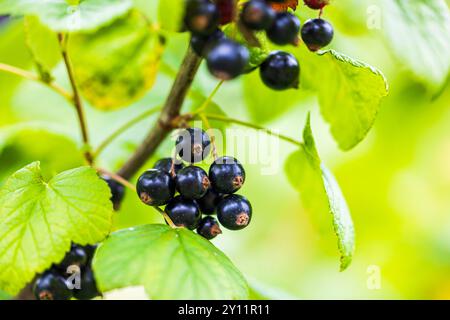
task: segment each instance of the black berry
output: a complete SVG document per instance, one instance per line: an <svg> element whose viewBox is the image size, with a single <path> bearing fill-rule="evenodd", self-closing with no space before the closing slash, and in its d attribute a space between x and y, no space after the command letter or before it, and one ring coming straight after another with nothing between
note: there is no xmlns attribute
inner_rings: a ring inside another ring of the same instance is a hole
<svg viewBox="0 0 450 320"><path fill-rule="evenodd" d="M267 31L267 35L270 40L274 43L278 45L295 44L298 42L298 36L300 29L300 22L298 18L294 15L290 13L286 12L281 12L276 14L275 20L271 27Z"/></svg>
<svg viewBox="0 0 450 320"><path fill-rule="evenodd" d="M206 55L209 51L214 45L218 41L225 38L225 35L222 30L218 29L216 29L212 34L204 36L205 35L199 35L193 34L190 42L191 46L194 51L198 56L205 57Z"/></svg>
<svg viewBox="0 0 450 320"><path fill-rule="evenodd" d="M305 6L306 4L309 8L317 10L324 9L322 8L329 4L329 0L304 0Z"/></svg>
<svg viewBox="0 0 450 320"><path fill-rule="evenodd" d="M202 213L207 215L211 215L216 213L216 209L219 202L223 199L223 195L217 192L212 188L209 188L206 194L201 198L197 200L197 202L199 206Z"/></svg>
<svg viewBox="0 0 450 320"><path fill-rule="evenodd" d="M114 210L118 211L120 209L121 203L124 197L125 193L125 189L123 185L114 180L110 177L106 175L102 175L102 179L107 183L110 189L111 193L111 197L110 199L113 204L113 206Z"/></svg>
<svg viewBox="0 0 450 320"><path fill-rule="evenodd" d="M101 295L97 287L93 271L89 266L81 271L80 289L74 289L73 294L76 299L81 300L89 300Z"/></svg>
<svg viewBox="0 0 450 320"><path fill-rule="evenodd" d="M216 159L209 169L209 176L213 187L216 192L226 194L231 194L237 191L241 188L245 181L245 171L243 167L240 162L236 158L226 156Z"/></svg>
<svg viewBox="0 0 450 320"><path fill-rule="evenodd" d="M306 22L303 26L301 32L302 38L304 42L311 51L316 51L330 44L332 40L334 35L334 31L332 25L328 22L322 19L311 19Z"/></svg>
<svg viewBox="0 0 450 320"><path fill-rule="evenodd" d="M222 232L218 223L215 218L211 217L212 216L208 216L203 218L200 222L198 227L197 228L197 233L207 239L210 240L214 238L218 235L222 233Z"/></svg>
<svg viewBox="0 0 450 320"><path fill-rule="evenodd" d="M209 154L211 149L211 140L206 132L198 128L188 128L190 129L185 129L180 132L176 141L176 149L180 157L185 161L191 163L196 163L201 161L206 158Z"/></svg>
<svg viewBox="0 0 450 320"><path fill-rule="evenodd" d="M271 26L275 19L275 12L265 1L261 0L252 0L245 3L241 15L241 20L244 25L248 28L254 30L267 30Z"/></svg>
<svg viewBox="0 0 450 320"><path fill-rule="evenodd" d="M248 200L244 197L239 195L229 195L222 200L219 204L217 210L217 216L221 225L228 229L233 230L239 230L244 228L250 223L252 214L252 209L251 205Z"/></svg>
<svg viewBox="0 0 450 320"><path fill-rule="evenodd" d="M154 166L154 169L162 171L167 173L172 174L171 169L172 171L172 162L174 161L174 165L173 167L175 175L182 169L184 168L184 164L180 161L174 160L172 158L164 158L157 161Z"/></svg>
<svg viewBox="0 0 450 320"><path fill-rule="evenodd" d="M210 185L210 182L206 172L202 168L194 166L189 166L184 168L177 174L176 179L176 187L179 192L184 198L191 199L199 199L203 197L206 193Z"/></svg>
<svg viewBox="0 0 450 320"><path fill-rule="evenodd" d="M64 258L58 266L63 272L66 272L68 267L74 265L81 267L88 263L89 257L84 247L74 244L72 244L70 251L66 254Z"/></svg>
<svg viewBox="0 0 450 320"><path fill-rule="evenodd" d="M191 230L196 229L201 219L201 214L198 205L195 200L186 199L181 196L177 196L169 202L165 209L165 211L169 217L170 217L174 224L180 227L185 227Z"/></svg>
<svg viewBox="0 0 450 320"><path fill-rule="evenodd" d="M72 296L72 292L67 286L64 278L55 272L53 271L47 271L38 278L33 288L33 292L37 300L69 300Z"/></svg>
<svg viewBox="0 0 450 320"><path fill-rule="evenodd" d="M160 170L151 169L142 174L139 178L137 184L137 192L142 202L148 205L155 206L159 206L167 204L173 197L175 192L175 185L174 181L168 173Z"/></svg>
<svg viewBox="0 0 450 320"><path fill-rule="evenodd" d="M244 46L234 41L227 39L223 39L215 43L209 51L206 58L208 68L212 75L222 80L230 80L235 78L244 72L250 57L248 49Z"/></svg>
<svg viewBox="0 0 450 320"><path fill-rule="evenodd" d="M291 88L298 88L300 72L300 67L296 58L292 55L285 52L278 51L269 55L260 67L260 75L263 82L270 88L277 90L285 90Z"/></svg>
<svg viewBox="0 0 450 320"><path fill-rule="evenodd" d="M220 18L218 9L215 4L208 0L188 0L186 9L185 22L186 28L193 33L198 34L207 35L212 33L217 27L219 23Z"/></svg>

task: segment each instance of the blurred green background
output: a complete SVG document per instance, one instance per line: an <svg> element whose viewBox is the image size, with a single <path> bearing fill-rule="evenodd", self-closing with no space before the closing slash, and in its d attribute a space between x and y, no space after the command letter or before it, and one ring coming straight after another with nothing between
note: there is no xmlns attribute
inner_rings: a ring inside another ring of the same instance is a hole
<svg viewBox="0 0 450 320"><path fill-rule="evenodd" d="M331 216L313 217L303 209L298 193L289 185L283 169L285 159L296 147L280 142L276 174L262 176L260 164L247 165L248 179L242 192L252 201L254 212L252 224L242 232L227 231L213 242L227 254L255 287L260 288L270 298L405 299L450 299L450 85L437 82L432 76L435 59L447 61L450 50L449 29L433 29L440 32L448 51L426 56L420 46L427 46L432 54L433 44L405 38L395 26L396 12L389 11L385 1L335 0L323 16L335 25L336 33L331 48L374 66L383 71L390 84L390 95L384 99L374 127L365 140L348 153L339 150L320 114L315 93L304 90L286 97L286 109L263 124L300 140L307 112L312 111L312 126L322 160L334 173L349 204L356 230L356 250L353 263L346 271L339 273L336 240L332 237ZM39 159L49 174L79 165L82 161L79 152L79 133L74 112L65 100L41 85L0 72L0 184L10 174L27 163ZM154 86L143 98L124 109L105 112L88 106L87 115L93 144L97 145L118 126L145 110L163 102L169 90L172 77L166 69L178 67L188 41L187 34L170 35L163 57L163 66ZM16 18L0 27L0 62L35 71L26 47L22 19ZM102 166L112 170L118 168L146 134L154 119L148 119L128 131L104 152L100 160ZM223 85L214 100L227 114L240 119L256 118L247 111L243 78ZM115 228L119 229L135 225L163 221L153 210L141 204L135 195L128 192L124 205L116 215ZM209 76L203 65L193 88L207 97L217 82ZM135 1L150 19L155 18L157 1ZM54 73L58 82L69 88L61 63L55 66ZM427 39L425 26L428 16L410 27ZM166 156L172 142L168 141L149 162L148 167L159 157ZM373 268L380 271L380 288L374 288L369 285L373 279ZM374 13L379 12L380 28L369 28ZM404 49L408 55L417 57L414 65L400 53ZM272 104L261 105L261 113L271 113ZM198 106L198 99L188 99L186 104ZM315 14L301 7L301 16ZM417 47L409 46L413 40Z"/></svg>

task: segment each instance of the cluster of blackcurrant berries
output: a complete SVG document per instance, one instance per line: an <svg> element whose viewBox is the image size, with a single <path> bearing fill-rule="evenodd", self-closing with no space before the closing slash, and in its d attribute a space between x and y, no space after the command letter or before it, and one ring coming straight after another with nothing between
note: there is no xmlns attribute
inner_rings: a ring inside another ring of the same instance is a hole
<svg viewBox="0 0 450 320"><path fill-rule="evenodd" d="M65 256L63 260L57 265L52 265L52 267L39 276L36 280L33 288L33 292L37 300L67 300L74 298L81 300L89 300L101 295L97 288L94 275L91 267L92 259L97 246L80 246L72 243L71 250ZM69 289L68 278L75 273L78 273L79 279L79 288L76 287L76 279L70 281L75 285L73 289Z"/></svg>
<svg viewBox="0 0 450 320"><path fill-rule="evenodd" d="M250 222L252 214L252 206L245 197L235 194L245 182L245 170L236 158L226 156L215 159L209 169L209 174L200 167L192 165L203 160L210 154L212 145L211 140L206 132L198 128L190 128L181 130L177 138L176 145L176 152L179 157L159 159L153 168L144 172L137 181L137 193L142 202L148 205L160 207L165 205L164 211L176 226L185 227L191 230L197 229L197 233L209 240L215 237L222 232L219 223L224 227L231 230L239 230L245 228ZM218 222L212 215L217 214ZM190 164L185 166L183 161Z"/></svg>
<svg viewBox="0 0 450 320"><path fill-rule="evenodd" d="M252 71L248 66L250 57L247 47L227 37L219 26L233 21L233 9L235 4L235 0L187 0L186 13L184 21L186 29L192 33L191 46L198 55L206 59L208 68L212 75L223 80L229 80L235 78L244 73ZM249 0L243 4L238 21L243 27L252 32L258 32L265 31L268 39L276 45L298 44L300 32L304 42L310 50L316 51L330 43L333 37L333 27L323 19L312 19L306 22L302 28L300 21L294 14L286 11L278 12L272 8L273 3L283 3L287 0L276 1L260 0ZM260 75L263 82L270 88L276 90L285 90L291 88L297 88L299 83L300 67L299 63L295 57L288 52L276 51L269 55L260 67ZM306 5L314 9L322 9L330 0L305 0Z"/></svg>

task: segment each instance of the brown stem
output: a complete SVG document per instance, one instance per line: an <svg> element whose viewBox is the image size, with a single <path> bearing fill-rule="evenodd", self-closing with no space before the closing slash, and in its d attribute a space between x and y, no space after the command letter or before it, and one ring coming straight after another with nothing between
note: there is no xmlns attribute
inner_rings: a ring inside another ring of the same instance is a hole
<svg viewBox="0 0 450 320"><path fill-rule="evenodd" d="M83 140L84 148L89 148L89 136L84 111L83 104L81 98L75 79L73 68L67 50L67 34L65 37L61 34L58 34L58 38L60 43L63 59L68 75L69 79L73 92L73 102L76 109L77 114L79 122ZM90 150L84 152L85 158L89 165L93 165L93 157Z"/></svg>
<svg viewBox="0 0 450 320"><path fill-rule="evenodd" d="M161 113L157 121L136 151L122 167L118 172L120 176L126 179L130 179L145 163L149 157L151 157L161 143L169 134L173 127L173 121L178 117L187 93L192 83L202 60L189 47L176 78L170 91Z"/></svg>

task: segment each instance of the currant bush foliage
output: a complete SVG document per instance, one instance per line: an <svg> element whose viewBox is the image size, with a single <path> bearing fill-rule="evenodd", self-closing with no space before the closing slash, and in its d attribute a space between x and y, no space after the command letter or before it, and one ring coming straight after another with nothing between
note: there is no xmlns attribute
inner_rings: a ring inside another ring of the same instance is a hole
<svg viewBox="0 0 450 320"><path fill-rule="evenodd" d="M106 291L129 286L143 285L149 297L154 299L248 299L248 289L247 284L242 275L225 255L207 240L184 228L174 229L164 225L146 225L113 233L99 248L93 263L96 277L100 290Z"/></svg>
<svg viewBox="0 0 450 320"><path fill-rule="evenodd" d="M72 32L94 30L125 14L131 8L133 4L131 0L59 0L46 1L26 0L2 0L0 3L0 14L28 15L37 16L46 25L53 30L60 32L67 31Z"/></svg>
<svg viewBox="0 0 450 320"><path fill-rule="evenodd" d="M341 271L345 270L351 263L355 246L355 233L352 219L347 204L340 188L330 171L322 164L317 151L310 124L309 116L303 134L303 144L299 151L294 152L287 160L285 167L286 172L292 185L300 192L301 198L306 208L318 219L322 219L331 213L333 221L333 225L335 233L338 239L338 245L341 256L341 262L340 267Z"/></svg>
<svg viewBox="0 0 450 320"><path fill-rule="evenodd" d="M341 149L350 150L363 140L373 125L380 107L382 98L388 94L388 84L383 74L375 68L332 50L323 51L318 54L312 54L308 52L299 50L300 56L306 63L302 74L304 85L309 86L317 91L321 112L324 118L330 125L331 132Z"/></svg>
<svg viewBox="0 0 450 320"><path fill-rule="evenodd" d="M448 54L450 41L450 17L448 9L448 4L443 0L419 0L413 1L391 0L381 0L381 7L383 10L383 20L386 37L394 53L415 77L428 86L429 90L434 93L440 90L446 81L450 70L450 55Z"/></svg>
<svg viewBox="0 0 450 320"><path fill-rule="evenodd" d="M112 24L101 29L94 33L84 33L75 35L71 40L69 50L71 54L79 87L84 97L95 107L105 110L110 110L129 105L144 95L153 85L155 81L163 51L162 39L155 33L151 31L147 21L141 14L133 11L125 17L117 20Z"/></svg>
<svg viewBox="0 0 450 320"><path fill-rule="evenodd" d="M16 172L8 179L0 190L0 247L0 289L15 295L24 285L31 281L35 274L45 270L53 263L59 262L70 247L72 241L81 244L94 244L104 239L111 229L112 223L112 205L109 199L111 195L108 187L104 181L100 179L92 168L82 167L60 173L48 181L43 178L39 162L34 162Z"/></svg>

